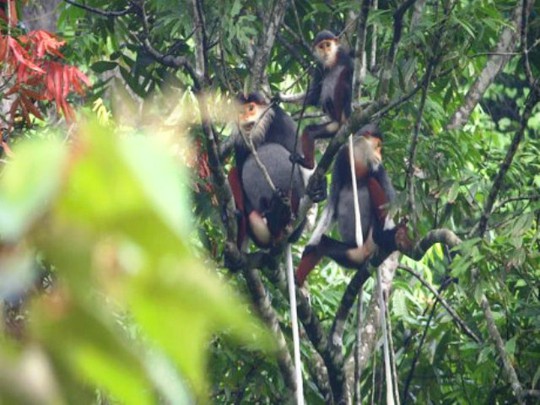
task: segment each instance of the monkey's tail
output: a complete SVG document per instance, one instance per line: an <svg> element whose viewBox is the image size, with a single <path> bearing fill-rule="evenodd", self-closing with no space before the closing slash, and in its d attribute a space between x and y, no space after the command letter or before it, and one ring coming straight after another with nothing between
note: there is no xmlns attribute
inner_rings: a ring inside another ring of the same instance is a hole
<svg viewBox="0 0 540 405"><path fill-rule="evenodd" d="M303 383L301 367L300 346L296 297L296 290L293 267L291 244L289 243L286 247L286 261L289 296L293 337L294 355L295 376L296 382L296 405L304 405Z"/></svg>

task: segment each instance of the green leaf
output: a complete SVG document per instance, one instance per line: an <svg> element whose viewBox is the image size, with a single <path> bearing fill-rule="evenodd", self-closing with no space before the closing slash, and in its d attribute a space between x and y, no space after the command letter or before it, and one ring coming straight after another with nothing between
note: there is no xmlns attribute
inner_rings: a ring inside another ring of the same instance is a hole
<svg viewBox="0 0 540 405"><path fill-rule="evenodd" d="M118 65L116 62L110 61L100 61L91 65L91 69L97 73L102 73L111 70L115 69Z"/></svg>
<svg viewBox="0 0 540 405"><path fill-rule="evenodd" d="M25 143L14 150L15 157L7 165L0 182L0 237L5 240L15 241L21 238L35 222L39 218L46 212L52 200L59 190L62 182L62 177L67 164L67 150L65 144L58 141L36 141Z"/></svg>

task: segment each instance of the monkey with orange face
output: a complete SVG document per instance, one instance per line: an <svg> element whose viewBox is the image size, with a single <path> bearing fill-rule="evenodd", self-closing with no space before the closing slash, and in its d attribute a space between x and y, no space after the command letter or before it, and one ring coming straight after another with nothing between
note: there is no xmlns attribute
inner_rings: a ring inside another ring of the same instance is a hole
<svg viewBox="0 0 540 405"><path fill-rule="evenodd" d="M328 256L343 266L350 268L357 268L371 258L378 248L389 251L410 249L411 243L408 238L403 224L396 225L388 216L387 205L395 199L395 191L382 164L382 133L374 124L368 124L358 131L353 142L353 165L357 180L356 185L358 203L360 210L363 240L366 242L361 246L357 246L354 216L354 197L349 148L348 144L343 146L336 156L333 172L329 201L315 230L305 249L296 274L297 283L301 285L323 256ZM342 241L335 240L323 234L336 221Z"/></svg>
<svg viewBox="0 0 540 405"><path fill-rule="evenodd" d="M286 226L291 223L292 217L296 214L301 199L305 192L305 184L308 174L297 165L293 165L290 157L293 152L300 150L299 142L296 142L296 124L288 114L279 107L271 104L261 93L253 93L239 96L239 111L236 124L237 129L233 136L236 165L229 173L228 178L238 212L238 234L237 245L241 249L246 241L245 235L249 234L254 242L260 247L266 248L282 239ZM258 163L264 167L274 186L273 190ZM301 233L301 228L293 235L293 239ZM253 156L254 149L259 161Z"/></svg>
<svg viewBox="0 0 540 405"><path fill-rule="evenodd" d="M307 168L312 169L315 163L314 158L315 139L333 137L351 114L353 66L351 58L345 49L340 45L339 38L329 31L325 30L317 34L314 41L314 53L318 63L311 80L310 86L307 92L305 101L306 105L320 106L330 120L321 124L308 125L304 130L302 136L302 148L303 156L296 154L292 157L295 161Z"/></svg>

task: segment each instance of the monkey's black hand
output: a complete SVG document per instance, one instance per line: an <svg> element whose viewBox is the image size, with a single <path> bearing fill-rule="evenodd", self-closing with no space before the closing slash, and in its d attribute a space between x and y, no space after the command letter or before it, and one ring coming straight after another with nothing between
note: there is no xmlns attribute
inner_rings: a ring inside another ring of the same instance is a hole
<svg viewBox="0 0 540 405"><path fill-rule="evenodd" d="M267 225L272 235L278 236L285 227L291 221L291 208L289 199L281 190L277 189L274 193L270 201L267 213L266 212Z"/></svg>
<svg viewBox="0 0 540 405"><path fill-rule="evenodd" d="M274 94L271 99L271 103L275 105L278 105L282 100L279 92L278 92Z"/></svg>
<svg viewBox="0 0 540 405"><path fill-rule="evenodd" d="M311 200L316 203L323 201L327 198L327 181L325 175L321 175L315 172L310 180L306 191Z"/></svg>
<svg viewBox="0 0 540 405"><path fill-rule="evenodd" d="M305 167L305 160L303 156L301 156L298 152L294 152L290 154L289 159L291 162L292 163L300 165Z"/></svg>
<svg viewBox="0 0 540 405"><path fill-rule="evenodd" d="M233 272L239 271L241 269L246 266L246 261L244 256L236 247L234 243L226 242L223 254L224 256L224 265L228 268Z"/></svg>

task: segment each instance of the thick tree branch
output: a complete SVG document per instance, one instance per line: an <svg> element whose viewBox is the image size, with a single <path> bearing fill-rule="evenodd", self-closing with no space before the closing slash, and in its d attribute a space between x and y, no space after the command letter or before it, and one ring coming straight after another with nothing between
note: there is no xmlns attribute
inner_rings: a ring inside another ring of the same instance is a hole
<svg viewBox="0 0 540 405"><path fill-rule="evenodd" d="M468 120L471 113L482 98L485 92L499 73L510 59L510 54L516 50L520 34L522 17L524 12L522 0L519 0L514 10L510 26L505 28L502 32L495 50L493 54L488 59L485 67L469 90L466 96L463 104L454 114L449 121L446 129L457 129L463 126ZM533 2L529 2L528 8L525 12L528 15Z"/></svg>
<svg viewBox="0 0 540 405"><path fill-rule="evenodd" d="M394 67L397 48L401 39L403 27L403 19L406 12L415 2L417 0L407 0L397 8L393 16L394 23L393 24L393 37L380 77L379 82L378 99L385 100L388 98L388 94L389 84L392 77L392 72Z"/></svg>
<svg viewBox="0 0 540 405"><path fill-rule="evenodd" d="M372 293L370 301L366 313L366 317L364 321L363 328L361 335L361 345L358 351L358 360L360 369L364 369L375 349L377 342L377 333L381 326L380 308L378 294ZM381 273L382 291L385 296L389 297L393 279L398 265L397 260L399 253L395 252L379 267ZM354 376L354 366L355 356L353 351L347 358L345 363L346 377L350 385L353 380Z"/></svg>
<svg viewBox="0 0 540 405"><path fill-rule="evenodd" d="M487 322L488 332L496 347L498 353L502 360L504 371L512 387L518 403L523 404L525 403L523 399L524 393L518 378L516 372L506 351L505 346L499 331L496 326L493 314L491 311L489 302L484 293L481 299L481 305Z"/></svg>
<svg viewBox="0 0 540 405"><path fill-rule="evenodd" d="M446 245L449 249L453 248L457 246L461 243L461 239L455 235L455 233L447 229L442 228L430 231L418 242L415 245L411 251L407 251L401 252L409 257L415 260L420 260L424 255L434 244L439 243Z"/></svg>
<svg viewBox="0 0 540 405"><path fill-rule="evenodd" d="M361 87L365 78L367 58L366 57L366 50L365 50L367 34L367 23L369 12L370 0L361 0L361 7L358 21L357 34L357 39L354 52L354 62L352 98L354 100L359 100L361 96Z"/></svg>
<svg viewBox="0 0 540 405"><path fill-rule="evenodd" d="M207 68L208 63L207 59L208 39L206 33L206 28L204 18L204 12L201 0L192 0L194 23L194 29L196 45L195 50L195 72L199 80L203 80L207 83L209 83Z"/></svg>
<svg viewBox="0 0 540 405"><path fill-rule="evenodd" d="M352 307L359 292L365 282L370 276L368 269L368 263L365 263L361 268L357 270L347 287L337 311L332 327L329 333L328 350L331 363L327 365L330 373L330 382L337 402L345 396L349 396L351 386L347 380L344 367L343 348L343 336L345 324Z"/></svg>
<svg viewBox="0 0 540 405"><path fill-rule="evenodd" d="M250 292L252 301L255 307L276 338L278 346L278 352L277 357L278 365L283 376L288 392L285 398L293 398L296 391L296 383L293 363L283 334L280 327L278 318L260 276L258 270L246 268L243 272L249 292Z"/></svg>
<svg viewBox="0 0 540 405"><path fill-rule="evenodd" d="M324 361L318 352L311 350L311 354L308 358L309 366L309 370L314 379L316 385L318 389L324 400L324 404L333 405L334 403L333 396L330 384L329 379L328 371L324 363Z"/></svg>
<svg viewBox="0 0 540 405"><path fill-rule="evenodd" d="M289 3L287 0L275 0L271 13L265 15L264 33L262 35L259 39L257 48L253 59L251 77L252 80L249 87L249 91L259 90L264 82L265 72L270 56L271 51L275 41L279 28L282 22Z"/></svg>

